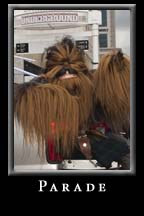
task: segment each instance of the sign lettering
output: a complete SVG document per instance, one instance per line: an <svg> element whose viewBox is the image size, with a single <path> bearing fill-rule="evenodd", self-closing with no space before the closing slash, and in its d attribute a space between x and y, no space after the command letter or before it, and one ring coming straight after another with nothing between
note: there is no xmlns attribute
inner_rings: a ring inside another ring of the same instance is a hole
<svg viewBox="0 0 144 216"><path fill-rule="evenodd" d="M78 14L45 14L41 15L34 15L24 16L23 15L21 24L24 25L29 24L40 23L55 22L78 22Z"/></svg>

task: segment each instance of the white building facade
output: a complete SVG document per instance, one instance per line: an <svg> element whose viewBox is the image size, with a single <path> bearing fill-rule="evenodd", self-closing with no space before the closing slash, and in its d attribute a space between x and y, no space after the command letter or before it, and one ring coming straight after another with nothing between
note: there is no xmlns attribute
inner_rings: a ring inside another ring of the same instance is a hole
<svg viewBox="0 0 144 216"><path fill-rule="evenodd" d="M84 49L89 57L89 63L90 68L95 68L99 61L99 26L101 23L101 12L98 10L63 10L14 10L14 53L15 55L33 59L35 60L34 64L40 66L41 66L41 55L44 51L47 48L56 42L60 40L65 36L71 36L77 43L78 41L80 45ZM20 65L19 61L16 58L14 62L15 66Z"/></svg>
<svg viewBox="0 0 144 216"><path fill-rule="evenodd" d="M65 36L70 35L76 41L82 43L80 46L84 49L88 57L88 65L90 69L95 69L98 65L100 54L102 54L110 49L115 47L115 39L114 16L114 11L106 10L14 10L14 55L32 59L33 60L33 64L38 66L43 67L41 60L41 56L44 50ZM25 68L24 62L16 57L14 60L14 66L23 69ZM20 78L20 73L16 70L17 76L18 74ZM20 82L25 79L22 78L17 81Z"/></svg>

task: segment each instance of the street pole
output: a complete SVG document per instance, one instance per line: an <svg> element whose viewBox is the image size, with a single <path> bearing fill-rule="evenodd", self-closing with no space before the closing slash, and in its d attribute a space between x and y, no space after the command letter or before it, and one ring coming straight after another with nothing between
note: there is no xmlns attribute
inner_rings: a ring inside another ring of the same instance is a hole
<svg viewBox="0 0 144 216"><path fill-rule="evenodd" d="M88 12L88 23L90 26L92 34L91 39L91 51L90 51L92 67L93 69L97 69L99 61L99 24L100 26L102 22L101 11L99 10L92 10Z"/></svg>
<svg viewBox="0 0 144 216"><path fill-rule="evenodd" d="M92 24L92 46L93 44L92 54L93 58L92 59L92 65L93 69L96 69L98 65L99 59L99 36L98 25L96 24Z"/></svg>

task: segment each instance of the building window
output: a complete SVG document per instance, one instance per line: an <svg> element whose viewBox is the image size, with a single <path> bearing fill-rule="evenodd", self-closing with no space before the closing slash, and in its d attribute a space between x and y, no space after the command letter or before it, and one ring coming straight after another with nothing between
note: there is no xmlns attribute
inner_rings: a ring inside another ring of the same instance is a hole
<svg viewBox="0 0 144 216"><path fill-rule="evenodd" d="M106 34L99 34L99 40L100 48L104 48L108 47L108 35Z"/></svg>
<svg viewBox="0 0 144 216"><path fill-rule="evenodd" d="M108 32L108 28L102 29L104 28L99 28L99 32L103 32L101 33L105 32L103 33Z"/></svg>
<svg viewBox="0 0 144 216"><path fill-rule="evenodd" d="M101 10L102 14L102 25L99 26L107 26L107 10Z"/></svg>

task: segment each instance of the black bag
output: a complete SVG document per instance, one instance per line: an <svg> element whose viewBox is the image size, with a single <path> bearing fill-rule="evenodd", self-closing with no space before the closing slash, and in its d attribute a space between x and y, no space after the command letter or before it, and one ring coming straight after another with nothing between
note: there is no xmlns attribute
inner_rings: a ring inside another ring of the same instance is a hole
<svg viewBox="0 0 144 216"><path fill-rule="evenodd" d="M125 166L126 164L126 169L129 169L127 165L128 164L127 162L129 158L127 158L130 152L129 146L126 138L122 137L122 136L110 133L106 135L106 136L101 133L97 131L87 131L85 135L80 139L82 140L78 140L77 144L71 156L67 158L65 157L60 158L56 156L53 160L50 160L47 145L46 146L46 157L48 162L51 163L61 163L63 159L64 160L97 160L99 166L104 167L108 170L110 168L113 161L118 162L122 162ZM85 145L87 146L83 146L83 144Z"/></svg>
<svg viewBox="0 0 144 216"><path fill-rule="evenodd" d="M107 169L111 167L111 163L114 161L116 162L120 162L122 158L126 155L130 153L129 145L128 144L126 139L118 135L112 133L106 136L99 136L95 134L89 134L88 137L90 142L89 142L91 146L91 153L92 157L91 160L96 160L98 161L98 165L102 167L106 167ZM80 148L76 148L73 153L70 159L74 160L75 159L79 160L82 159L87 159L83 153Z"/></svg>
<svg viewBox="0 0 144 216"><path fill-rule="evenodd" d="M118 135L113 134L109 134L106 138L99 138L95 136L93 136L89 137L91 141L91 145L93 158L97 160L101 167L102 166L107 168L111 167L111 163L114 161L116 162L120 162L122 158L123 157L131 152L130 151L130 150L126 139Z"/></svg>

